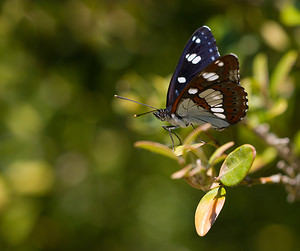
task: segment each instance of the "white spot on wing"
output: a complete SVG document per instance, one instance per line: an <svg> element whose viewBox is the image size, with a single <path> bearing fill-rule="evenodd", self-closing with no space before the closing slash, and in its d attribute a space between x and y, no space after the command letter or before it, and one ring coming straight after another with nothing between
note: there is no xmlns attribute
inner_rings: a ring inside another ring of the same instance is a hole
<svg viewBox="0 0 300 251"><path fill-rule="evenodd" d="M207 79L217 74L213 72L204 72L202 75L203 78L206 79Z"/></svg>
<svg viewBox="0 0 300 251"><path fill-rule="evenodd" d="M224 112L224 109L222 108L211 108L212 113L213 112L220 113Z"/></svg>
<svg viewBox="0 0 300 251"><path fill-rule="evenodd" d="M233 81L238 81L239 79L239 70L237 69L235 70L231 70L229 73L229 79Z"/></svg>
<svg viewBox="0 0 300 251"><path fill-rule="evenodd" d="M186 78L184 77L178 77L178 79L177 79L179 83L185 83L186 82Z"/></svg>
<svg viewBox="0 0 300 251"><path fill-rule="evenodd" d="M223 95L221 94L218 94L208 97L205 98L206 102L210 105L213 104L213 101L220 100L224 99L223 98Z"/></svg>
<svg viewBox="0 0 300 251"><path fill-rule="evenodd" d="M215 107L222 107L223 105L222 104L223 100L222 99L218 99L220 100L217 100L210 102L210 106Z"/></svg>
<svg viewBox="0 0 300 251"><path fill-rule="evenodd" d="M197 36L193 36L192 41L195 41L196 37Z"/></svg>
<svg viewBox="0 0 300 251"><path fill-rule="evenodd" d="M190 88L188 91L189 94L196 94L198 91L198 89L196 88Z"/></svg>
<svg viewBox="0 0 300 251"><path fill-rule="evenodd" d="M198 45L201 41L200 37L199 39L198 37L195 42L196 43L198 43Z"/></svg>
<svg viewBox="0 0 300 251"><path fill-rule="evenodd" d="M213 90L215 91L205 98L209 98L220 94L222 95L220 91Z"/></svg>
<svg viewBox="0 0 300 251"><path fill-rule="evenodd" d="M213 113L214 115L222 119L226 119L226 116L224 114L220 113Z"/></svg>
<svg viewBox="0 0 300 251"><path fill-rule="evenodd" d="M201 61L201 57L199 56L198 56L196 57L192 60L193 65L194 64L196 64L200 62Z"/></svg>
<svg viewBox="0 0 300 251"><path fill-rule="evenodd" d="M222 61L218 62L217 66L218 65L220 67L224 66L224 64Z"/></svg>
<svg viewBox="0 0 300 251"><path fill-rule="evenodd" d="M214 89L214 91L210 93L210 94L205 97L205 101L211 106L215 105L217 100L219 102L221 102L219 103L223 102L223 94L219 91L215 91Z"/></svg>
<svg viewBox="0 0 300 251"><path fill-rule="evenodd" d="M218 79L219 77L220 76L216 74L212 76L207 79L207 81L214 81Z"/></svg>
<svg viewBox="0 0 300 251"><path fill-rule="evenodd" d="M194 53L190 55L187 57L187 59L189 62L193 60L193 59L198 55Z"/></svg>
<svg viewBox="0 0 300 251"><path fill-rule="evenodd" d="M212 93L216 90L213 89L208 89L204 91L199 94L199 97L202 98L203 98Z"/></svg>
<svg viewBox="0 0 300 251"><path fill-rule="evenodd" d="M186 57L185 55L186 59L191 55L189 54L190 53L186 54Z"/></svg>

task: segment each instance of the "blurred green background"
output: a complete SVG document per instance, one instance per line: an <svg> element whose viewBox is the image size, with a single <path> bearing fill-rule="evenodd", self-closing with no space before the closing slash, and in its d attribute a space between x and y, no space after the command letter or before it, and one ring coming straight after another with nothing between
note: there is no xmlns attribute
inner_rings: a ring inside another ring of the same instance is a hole
<svg viewBox="0 0 300 251"><path fill-rule="evenodd" d="M300 155L300 62L297 58L300 46L300 2L291 0L205 1L195 0L153 1L41 0L1 0L0 5L0 194L0 250L174 250L178 251L197 250L298 250L300 230L300 202L288 203L285 189L280 186L239 187L227 190L228 198L222 213L208 235L202 238L198 237L194 228L194 212L203 192L190 187L183 181L171 180L170 175L180 167L172 160L132 147L136 140L151 140L171 145L168 133L161 128L162 123L151 115L135 119L132 114L147 111L147 108L112 98L115 93L164 109L167 86L184 45L195 29L207 24L215 35L221 56L233 51L240 59L242 82L249 94L248 123L253 126L267 122L278 136L290 138L296 154ZM222 132L212 132L222 144L233 139L237 144L250 143L256 147L261 161L266 166L258 175L276 173L277 156L273 149L267 146L243 125L237 125ZM191 129L177 130L182 139Z"/></svg>

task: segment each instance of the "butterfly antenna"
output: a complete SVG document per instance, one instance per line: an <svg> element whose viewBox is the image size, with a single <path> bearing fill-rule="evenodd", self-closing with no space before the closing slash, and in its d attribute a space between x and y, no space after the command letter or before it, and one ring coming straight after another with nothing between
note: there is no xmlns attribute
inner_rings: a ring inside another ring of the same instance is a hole
<svg viewBox="0 0 300 251"><path fill-rule="evenodd" d="M157 111L159 109L154 109L156 110L152 110L144 113L138 114L134 114L134 117L137 117L147 114Z"/></svg>
<svg viewBox="0 0 300 251"><path fill-rule="evenodd" d="M132 100L118 95L114 95L114 97L125 100L133 102L141 105L146 106L153 109L158 110L160 110L152 106L138 102L139 101ZM152 112L151 110L150 112L146 112L148 113Z"/></svg>

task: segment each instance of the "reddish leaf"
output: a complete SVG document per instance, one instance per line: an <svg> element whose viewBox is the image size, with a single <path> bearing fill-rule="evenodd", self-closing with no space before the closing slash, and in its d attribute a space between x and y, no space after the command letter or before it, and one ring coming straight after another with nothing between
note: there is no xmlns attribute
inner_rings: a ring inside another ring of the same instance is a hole
<svg viewBox="0 0 300 251"><path fill-rule="evenodd" d="M225 202L225 199L226 191L224 187L216 187L208 192L201 200L198 205L196 210L195 217L195 224L196 230L199 236L204 236L210 229L217 218Z"/></svg>
<svg viewBox="0 0 300 251"><path fill-rule="evenodd" d="M192 166L190 163L189 165L183 168L178 171L177 171L171 175L171 178L174 179L180 179L185 177L192 168Z"/></svg>

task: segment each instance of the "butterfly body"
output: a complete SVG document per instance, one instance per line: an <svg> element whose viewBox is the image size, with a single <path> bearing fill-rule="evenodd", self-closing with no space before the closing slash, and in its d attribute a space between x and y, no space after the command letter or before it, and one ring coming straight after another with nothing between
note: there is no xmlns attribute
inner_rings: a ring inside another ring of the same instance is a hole
<svg viewBox="0 0 300 251"><path fill-rule="evenodd" d="M170 83L167 97L166 108L155 111L154 114L157 118L163 121L167 121L175 127L186 127L190 125L198 125L210 123L214 129L222 129L238 122L245 116L248 108L247 101L247 94L242 86L240 86L239 67L238 58L233 54L226 55L221 58L218 51L215 40L209 28L204 26L196 30L187 43L180 58Z"/></svg>
<svg viewBox="0 0 300 251"><path fill-rule="evenodd" d="M172 115L170 112L170 108L165 108L167 109L160 109L153 113L156 117L162 121L166 121L173 125L173 126L178 127L187 127L190 125L190 121L186 118L181 117L176 114L173 113Z"/></svg>

